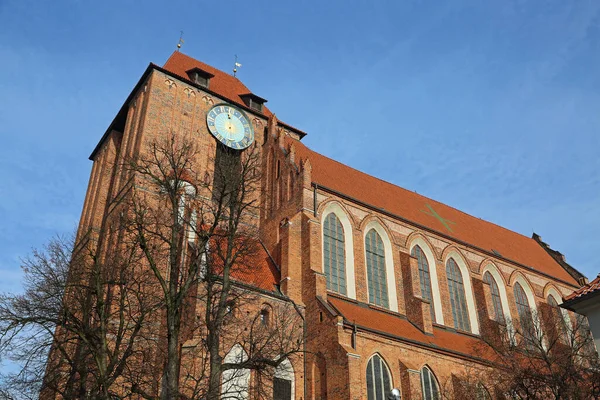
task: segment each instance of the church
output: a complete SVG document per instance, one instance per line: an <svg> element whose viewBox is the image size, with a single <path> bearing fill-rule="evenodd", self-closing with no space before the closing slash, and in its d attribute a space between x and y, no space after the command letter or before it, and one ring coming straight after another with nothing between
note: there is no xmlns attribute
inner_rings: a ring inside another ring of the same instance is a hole
<svg viewBox="0 0 600 400"><path fill-rule="evenodd" d="M302 312L306 337L304 356L291 359L285 372L276 377L273 398L286 400L323 399L424 399L459 398L458 379L474 370L491 368L487 359L473 350L490 321L524 321L542 307L558 307L565 297L586 283L585 277L566 262L564 256L544 243L540 236L527 237L352 168L306 147L303 140L307 133L286 122L278 120L264 98L248 89L238 78L177 51L161 66L150 63L90 156L93 165L78 232L100 231L116 178L117 159L125 154L134 155L149 139L168 131L192 136L207 158L198 162L211 173L209 162L223 146L239 152L254 145L261 153L262 187L258 232L271 263L243 282L253 287L267 300L291 299ZM482 382L472 398L491 399L494 390ZM223 356L244 352L242 348L232 345ZM183 349L193 345L193 338L182 344ZM562 314L567 321L572 315L563 309ZM251 377L237 384L250 385ZM239 398L250 397L243 389Z"/></svg>

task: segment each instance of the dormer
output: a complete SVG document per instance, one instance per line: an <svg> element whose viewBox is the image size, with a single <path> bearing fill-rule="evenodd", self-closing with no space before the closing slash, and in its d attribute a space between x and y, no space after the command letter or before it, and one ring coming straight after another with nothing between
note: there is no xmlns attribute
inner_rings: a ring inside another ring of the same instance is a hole
<svg viewBox="0 0 600 400"><path fill-rule="evenodd" d="M244 94L240 95L240 97L249 108L258 112L262 113L263 109L263 104L267 102L267 100L251 93L246 93L248 94Z"/></svg>
<svg viewBox="0 0 600 400"><path fill-rule="evenodd" d="M197 67L195 67L186 71L190 80L195 83L203 87L208 88L210 80L214 75Z"/></svg>

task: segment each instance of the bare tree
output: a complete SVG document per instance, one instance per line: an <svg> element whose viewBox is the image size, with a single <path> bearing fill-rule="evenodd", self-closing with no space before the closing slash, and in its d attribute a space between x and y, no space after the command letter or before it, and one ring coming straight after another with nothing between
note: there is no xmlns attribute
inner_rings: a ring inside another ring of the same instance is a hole
<svg viewBox="0 0 600 400"><path fill-rule="evenodd" d="M71 240L56 237L41 251L34 250L32 255L23 261L25 293L19 294L4 294L0 296L0 353L20 365L20 369L1 378L5 396L12 398L36 398L40 395L52 398L58 394L66 398L114 399L122 397L127 365L136 357L135 346L140 344L146 317L156 308L155 300L144 294L148 276L138 271L136 254L115 248L107 255L100 257L97 244L85 237L76 244Z"/></svg>
<svg viewBox="0 0 600 400"><path fill-rule="evenodd" d="M491 366L481 379L488 388L493 388L494 397L517 399L595 399L600 397L600 362L585 317L579 316L572 318L562 314L558 308L542 304L539 312L524 316L522 321L507 321L501 324L492 321L482 333L483 344L477 346L476 352L491 361Z"/></svg>
<svg viewBox="0 0 600 400"><path fill-rule="evenodd" d="M236 375L225 371L266 371L277 367L287 357L300 351L302 340L301 312L288 300L280 296L287 311L278 313L270 329L256 327L257 314L248 311L232 314L233 307L242 310L257 305L259 294L253 287L244 284L250 282L260 266L259 253L264 252L259 240L258 227L261 178L261 151L255 144L242 152L220 147L215 158L209 159L215 170L201 174L196 168L202 155L192 143L172 136L153 142L143 154L128 161L127 168L134 183L131 198L132 227L143 253L144 263L156 279L156 292L162 296L164 308L164 352L162 356L164 364L160 397L166 399L181 397L219 399L223 390L223 374L230 377ZM194 346L194 370L182 365L182 345L193 337L201 337ZM237 343L244 347L245 359L224 361L224 343ZM152 395L138 386L136 391L149 399ZM186 376L180 376L183 367ZM185 390L179 387L185 381Z"/></svg>

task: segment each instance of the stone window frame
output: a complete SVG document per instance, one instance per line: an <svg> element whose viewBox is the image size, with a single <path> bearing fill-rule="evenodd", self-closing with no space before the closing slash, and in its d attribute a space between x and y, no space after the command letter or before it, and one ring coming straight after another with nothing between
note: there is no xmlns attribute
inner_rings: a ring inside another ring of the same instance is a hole
<svg viewBox="0 0 600 400"><path fill-rule="evenodd" d="M433 371L429 366L425 365L420 369L422 396L422 400L439 400L441 399L439 382ZM428 377L429 385L426 386L425 377L426 376Z"/></svg>
<svg viewBox="0 0 600 400"><path fill-rule="evenodd" d="M325 264L323 247L324 243L324 221L332 212L337 217L341 224L344 232L345 259L346 287L346 296L353 299L356 299L355 267L354 258L353 225L346 211L341 206L338 202L333 201L326 204L321 213L321 237L323 242L322 247L322 252L321 256L322 260L322 271L325 275Z"/></svg>
<svg viewBox="0 0 600 400"><path fill-rule="evenodd" d="M496 265L491 263L487 263L482 271L482 280L486 273L490 273L490 274L495 281L498 287L499 291L501 304L505 323L511 321L512 319L506 288L506 283L502 275ZM509 323L509 327L511 326Z"/></svg>
<svg viewBox="0 0 600 400"><path fill-rule="evenodd" d="M388 307L391 311L398 312L398 301L396 287L396 280L394 266L393 249L393 245L386 230L380 222L376 219L372 219L363 227L363 242L365 273L365 281L367 284L367 300L369 296L368 285L367 256L366 247L366 237L369 232L374 229L379 235L383 243L385 258L385 266L388 301Z"/></svg>
<svg viewBox="0 0 600 400"><path fill-rule="evenodd" d="M449 257L446 263L446 270L448 289L450 300L452 314L453 318L454 328L468 332L472 332L471 322L469 316L469 312L466 297L464 278L462 272L453 257Z"/></svg>
<svg viewBox="0 0 600 400"><path fill-rule="evenodd" d="M415 237L410 242L409 249L411 254L414 247L418 245L423 252L428 262L430 275L433 302L433 306L435 313L435 319L431 321L444 326L444 320L441 295L437 270L437 258L434 253L430 244L421 237Z"/></svg>
<svg viewBox="0 0 600 400"><path fill-rule="evenodd" d="M367 400L386 400L389 393L394 387L393 382L393 377L389 366L381 354L375 352L368 360L365 370L365 374L367 389ZM376 370L375 360L379 360L380 377L376 376ZM379 383L382 390L382 397L378 398L376 385ZM388 388L386 392L385 384L384 372L387 373L388 383ZM373 397L369 391L369 381L371 381L373 385ZM369 368L371 368L371 374L369 374Z"/></svg>
<svg viewBox="0 0 600 400"><path fill-rule="evenodd" d="M480 332L479 323L476 311L477 310L472 283L472 278L470 270L468 267L464 257L459 252L455 247L450 250L445 250L444 267L446 266L449 259L452 258L455 262L461 273L465 295L466 304L470 327L470 332L478 336Z"/></svg>

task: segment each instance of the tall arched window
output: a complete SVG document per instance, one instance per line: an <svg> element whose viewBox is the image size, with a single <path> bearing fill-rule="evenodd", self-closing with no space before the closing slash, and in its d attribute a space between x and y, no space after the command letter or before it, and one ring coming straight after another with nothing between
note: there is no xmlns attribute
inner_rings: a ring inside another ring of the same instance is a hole
<svg viewBox="0 0 600 400"><path fill-rule="evenodd" d="M367 268L368 287L369 297L369 302L378 305L385 307L389 307L387 288L387 282L385 262L385 252L383 242L379 234L372 228L365 237L365 241Z"/></svg>
<svg viewBox="0 0 600 400"><path fill-rule="evenodd" d="M469 331L471 330L463 280L461 272L453 258L449 258L446 264L446 269L449 293L450 297L453 319L455 328L465 331Z"/></svg>
<svg viewBox="0 0 600 400"><path fill-rule="evenodd" d="M386 400L392 388L391 378L389 370L385 362L379 355L375 354L369 361L367 367L366 376L368 400Z"/></svg>
<svg viewBox="0 0 600 400"><path fill-rule="evenodd" d="M436 321L435 317L433 300L432 295L430 274L429 269L429 265L426 257L423 251L420 246L416 245L413 249L411 253L413 257L417 258L420 282L421 296L430 302L430 307L431 317L432 323Z"/></svg>
<svg viewBox="0 0 600 400"><path fill-rule="evenodd" d="M514 286L514 291L515 299L523 336L527 338L533 337L533 331L534 327L532 315L530 305L525 292L522 286L517 282Z"/></svg>
<svg viewBox="0 0 600 400"><path fill-rule="evenodd" d="M421 380L422 386L423 400L439 400L440 398L439 390L437 382L435 377L431 371L428 367L423 367L421 371Z"/></svg>
<svg viewBox="0 0 600 400"><path fill-rule="evenodd" d="M346 295L345 251L344 234L343 228L341 222L334 213L330 213L325 219L323 229L324 272L326 276L327 286L328 289Z"/></svg>
<svg viewBox="0 0 600 400"><path fill-rule="evenodd" d="M568 328L566 319L563 315L558 303L554 296L550 294L547 298L548 305L552 307L554 323L556 327L557 332L562 341L568 341L568 337L565 337Z"/></svg>
<svg viewBox="0 0 600 400"><path fill-rule="evenodd" d="M496 281L488 270L484 275L483 279L485 283L489 284L494 312L493 320L503 323L504 321L504 315L499 288Z"/></svg>

